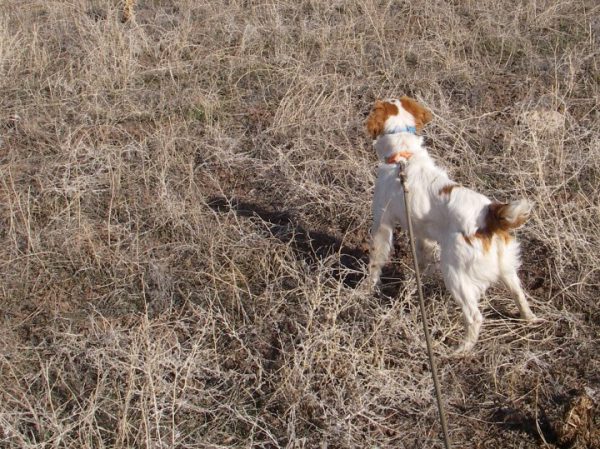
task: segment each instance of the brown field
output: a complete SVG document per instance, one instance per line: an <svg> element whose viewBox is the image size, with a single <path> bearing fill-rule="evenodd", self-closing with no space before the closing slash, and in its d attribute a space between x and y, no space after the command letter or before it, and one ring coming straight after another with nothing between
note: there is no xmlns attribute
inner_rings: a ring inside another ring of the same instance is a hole
<svg viewBox="0 0 600 449"><path fill-rule="evenodd" d="M595 0L479 1L137 0L132 18L122 24L122 3L116 0L3 0L0 7L0 448L441 448L442 444L406 237L400 230L381 294L371 295L357 287L365 276L370 209L376 160L363 125L374 99L409 94L431 109L435 117L424 133L432 154L459 182L499 200L527 197L537 204L532 219L518 232L523 248L522 281L541 324L523 325L505 289L493 288L481 303L485 319L480 340L472 354L460 359L450 355L463 333L459 311L435 273L423 278L429 316L454 448L600 448L600 7Z"/></svg>

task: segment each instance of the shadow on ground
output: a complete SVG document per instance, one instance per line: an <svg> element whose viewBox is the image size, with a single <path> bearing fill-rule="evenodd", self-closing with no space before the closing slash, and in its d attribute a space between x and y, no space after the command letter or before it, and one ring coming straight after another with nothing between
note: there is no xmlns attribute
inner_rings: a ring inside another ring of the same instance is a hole
<svg viewBox="0 0 600 449"><path fill-rule="evenodd" d="M338 254L337 261L331 266L332 276L336 279L344 283L347 287L356 288L365 277L365 268L368 261L368 252L361 248L343 244L341 240L325 233L306 229L298 224L296 219L287 211L281 211L271 210L255 203L220 196L209 198L208 205L214 210L221 213L234 212L241 217L253 217L258 218L266 224L271 235L283 242L291 245L297 257L312 265L321 261L333 255Z"/></svg>
<svg viewBox="0 0 600 449"><path fill-rule="evenodd" d="M569 447L559 444L559 438L544 411L539 409L539 417L533 417L523 412L513 408L499 408L491 416L492 420L498 423L503 428L507 430L522 432L527 434L534 438L538 443L542 444L547 443L555 445L561 449Z"/></svg>

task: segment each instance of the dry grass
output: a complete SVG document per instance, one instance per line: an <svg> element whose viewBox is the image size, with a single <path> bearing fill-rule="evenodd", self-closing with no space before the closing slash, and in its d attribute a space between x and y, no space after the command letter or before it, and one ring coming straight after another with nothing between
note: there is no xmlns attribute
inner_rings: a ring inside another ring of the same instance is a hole
<svg viewBox="0 0 600 449"><path fill-rule="evenodd" d="M135 16L135 6L136 0L123 0L123 8L121 21L126 22L134 20Z"/></svg>
<svg viewBox="0 0 600 449"><path fill-rule="evenodd" d="M7 0L0 5L0 270L0 446L8 448L193 447L417 448L442 447L405 240L401 236L383 295L374 298L354 288L364 275L375 158L363 128L364 117L375 97L405 94L416 96L433 110L435 119L425 133L432 151L460 182L501 199L527 197L537 202L535 216L520 234L524 247L522 277L536 313L547 320L538 326L523 326L504 290L493 290L482 303L486 318L480 342L471 357L455 360L448 356L462 333L458 311L436 275L425 279L429 313L448 408L451 434L457 448L562 447L556 433L565 408L584 388L597 403L600 390L599 322L600 174L600 11L594 0L441 2L374 2L145 0L136 3L136 20L121 24L122 2Z"/></svg>

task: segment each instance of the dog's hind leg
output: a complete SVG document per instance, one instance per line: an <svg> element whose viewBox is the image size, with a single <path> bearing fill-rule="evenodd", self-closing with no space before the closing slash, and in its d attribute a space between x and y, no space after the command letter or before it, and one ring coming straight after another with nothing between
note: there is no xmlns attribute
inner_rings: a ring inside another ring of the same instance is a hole
<svg viewBox="0 0 600 449"><path fill-rule="evenodd" d="M517 271L520 264L518 255L519 253L519 246L517 242L513 240L504 248L500 255L500 278L505 285L510 291L519 310L521 318L528 321L536 321L537 319L530 308L520 282Z"/></svg>
<svg viewBox="0 0 600 449"><path fill-rule="evenodd" d="M481 326L483 321L483 317L479 309L478 305L481 292L474 286L470 280L460 278L465 275L446 266L443 270L445 284L462 311L465 329L465 335L462 343L455 352L459 354L470 351L478 340Z"/></svg>
<svg viewBox="0 0 600 449"><path fill-rule="evenodd" d="M511 293L519 310L522 319L528 321L536 321L537 319L530 308L518 277L516 270L512 269L509 271L504 268L501 274L501 279Z"/></svg>
<svg viewBox="0 0 600 449"><path fill-rule="evenodd" d="M464 239L462 235L457 233L450 239L441 243L440 265L446 287L462 310L465 332L464 340L455 352L458 354L470 351L478 340L483 317L479 309L479 299L485 290L485 286L471 279L465 269L465 262L473 259L473 249Z"/></svg>
<svg viewBox="0 0 600 449"><path fill-rule="evenodd" d="M454 298L460 306L462 310L465 329L465 336L463 342L457 349L456 353L462 353L470 351L478 340L483 317L478 307L479 298L478 295L473 292L457 291L450 289Z"/></svg>

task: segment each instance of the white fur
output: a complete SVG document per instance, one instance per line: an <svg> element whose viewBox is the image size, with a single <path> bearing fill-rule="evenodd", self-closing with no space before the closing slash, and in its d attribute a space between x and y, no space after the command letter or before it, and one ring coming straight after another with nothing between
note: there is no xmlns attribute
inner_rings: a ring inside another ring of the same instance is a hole
<svg viewBox="0 0 600 449"><path fill-rule="evenodd" d="M458 351L469 351L477 341L483 318L478 308L478 303L481 296L491 284L501 280L512 293L523 319L530 320L536 319L529 307L517 275L519 264L519 243L512 237L507 243L500 236L494 236L489 249L485 251L481 240L475 237L477 230L485 228L485 218L490 201L487 197L467 188L457 186L449 194L440 194L441 189L453 183L445 171L437 167L424 146L422 137L405 132L396 134L382 135L373 143L380 162L378 170L373 205L372 248L370 258L370 282L373 287L379 283L382 266L387 262L392 244L394 226L398 224L407 229L403 191L398 175L398 165L385 163L386 158L398 152L409 152L413 154L406 163L406 182L409 193L411 215L417 246L421 253L419 259L423 258L424 249L431 249L433 240L440 245L440 266L446 286L462 310L467 334ZM526 199L512 202L508 219L513 221L531 208ZM392 126L398 126L399 116L392 116L386 122L394 121Z"/></svg>
<svg viewBox="0 0 600 449"><path fill-rule="evenodd" d="M390 132L392 130L397 127L408 126L415 126L415 120L413 116L403 107L401 101L393 99L388 99L386 101L395 105L398 109L398 114L392 116L387 119L384 125L384 133Z"/></svg>
<svg viewBox="0 0 600 449"><path fill-rule="evenodd" d="M507 209L507 214L505 218L510 223L514 223L518 221L522 216L529 216L532 208L530 203L525 199L519 199L521 200L512 201Z"/></svg>

